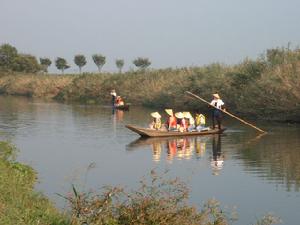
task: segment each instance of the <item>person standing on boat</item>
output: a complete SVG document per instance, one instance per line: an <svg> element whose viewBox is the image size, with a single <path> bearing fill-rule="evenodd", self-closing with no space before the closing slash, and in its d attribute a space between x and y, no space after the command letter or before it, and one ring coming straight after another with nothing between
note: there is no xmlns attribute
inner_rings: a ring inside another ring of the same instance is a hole
<svg viewBox="0 0 300 225"><path fill-rule="evenodd" d="M115 89L113 89L110 94L112 97L112 106L115 106L116 98L117 95Z"/></svg>
<svg viewBox="0 0 300 225"><path fill-rule="evenodd" d="M168 131L176 131L177 129L177 121L176 117L175 117L172 109L165 109L165 111L169 116L167 121L166 124Z"/></svg>
<svg viewBox="0 0 300 225"><path fill-rule="evenodd" d="M225 104L221 99L219 95L219 94L216 93L212 95L213 97L213 99L210 104L216 108L213 108L212 115L212 121L213 129L215 129L215 121L216 121L218 125L218 129L221 129L222 115L222 114L220 110L225 110L224 104L225 106ZM216 109L217 107L219 109Z"/></svg>

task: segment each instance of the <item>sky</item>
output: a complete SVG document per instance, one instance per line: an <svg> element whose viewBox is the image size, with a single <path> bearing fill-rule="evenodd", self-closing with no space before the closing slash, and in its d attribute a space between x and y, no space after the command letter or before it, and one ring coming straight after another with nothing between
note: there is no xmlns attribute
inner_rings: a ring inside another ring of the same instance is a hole
<svg viewBox="0 0 300 225"><path fill-rule="evenodd" d="M267 48L283 47L291 43L291 47L296 47L300 45L300 0L292 0L184 0L81 0L0 0L0 44L8 43L16 47L20 53L26 53L41 57L48 57L53 61L57 56L66 58L71 67L67 72L72 73L79 72L73 61L75 54L85 54L88 62L83 71L90 72L98 71L91 58L91 54L101 54L105 56L107 61L102 70L112 72L117 71L115 64L115 59L124 59L125 63L124 70L134 68L132 61L138 57L148 57L152 63L150 67L155 68L194 66L201 66L216 62L227 64L234 64L243 61L246 57L255 59L265 52ZM49 67L51 72L58 72L53 64Z"/></svg>

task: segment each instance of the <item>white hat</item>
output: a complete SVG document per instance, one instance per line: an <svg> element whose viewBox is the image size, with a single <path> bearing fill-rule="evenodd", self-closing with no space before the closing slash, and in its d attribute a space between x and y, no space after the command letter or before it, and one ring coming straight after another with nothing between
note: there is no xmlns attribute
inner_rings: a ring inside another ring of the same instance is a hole
<svg viewBox="0 0 300 225"><path fill-rule="evenodd" d="M188 119L192 117L191 113L189 112L183 112L183 116L186 118L188 118Z"/></svg>
<svg viewBox="0 0 300 225"><path fill-rule="evenodd" d="M218 93L214 93L216 94L213 94L213 98L214 97L218 99L220 99L220 97Z"/></svg>
<svg viewBox="0 0 300 225"><path fill-rule="evenodd" d="M165 111L168 115L173 116L173 110L171 109L165 109Z"/></svg>
<svg viewBox="0 0 300 225"><path fill-rule="evenodd" d="M180 119L184 118L184 116L182 112L177 112L176 114L175 112L175 117L176 117Z"/></svg>
<svg viewBox="0 0 300 225"><path fill-rule="evenodd" d="M152 112L151 115L152 117L157 118L161 118L161 115L157 112Z"/></svg>

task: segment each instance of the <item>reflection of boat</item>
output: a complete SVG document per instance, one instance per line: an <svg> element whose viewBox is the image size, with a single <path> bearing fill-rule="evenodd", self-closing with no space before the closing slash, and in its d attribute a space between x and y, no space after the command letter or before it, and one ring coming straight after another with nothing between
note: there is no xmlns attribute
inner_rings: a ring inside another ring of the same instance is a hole
<svg viewBox="0 0 300 225"><path fill-rule="evenodd" d="M206 148L207 137L202 136L180 137L176 137L141 137L128 144L126 147L126 150L130 151L138 149L145 149L144 146L151 146L152 150L153 157L153 161L157 162L160 160L162 152L166 151L166 160L171 164L174 158L180 160L184 159L187 160L191 159L192 155L195 153L197 159L201 158L205 154Z"/></svg>
<svg viewBox="0 0 300 225"><path fill-rule="evenodd" d="M114 107L115 109L128 111L130 106L130 104L126 104L124 105L117 105L119 106L115 105Z"/></svg>
<svg viewBox="0 0 300 225"><path fill-rule="evenodd" d="M162 137L181 136L185 136L200 135L219 134L223 133L226 128L220 129L215 129L206 131L196 132L186 132L170 131L156 130L148 128L143 128L131 125L126 125L127 128L140 135L143 137Z"/></svg>

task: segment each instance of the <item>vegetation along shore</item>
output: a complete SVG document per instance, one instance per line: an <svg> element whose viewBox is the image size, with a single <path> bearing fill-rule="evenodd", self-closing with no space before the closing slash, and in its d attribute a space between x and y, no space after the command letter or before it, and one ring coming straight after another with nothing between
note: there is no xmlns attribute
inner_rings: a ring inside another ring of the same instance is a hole
<svg viewBox="0 0 300 225"><path fill-rule="evenodd" d="M189 189L184 183L177 179L165 179L164 175L160 176L155 171L151 171L150 175L146 178L140 181L141 186L136 190L128 191L121 187L114 187L106 186L101 193L85 192L78 190L74 185L71 193L64 195L60 195L69 203L69 207L65 213L59 212L47 198L33 190L36 180L36 173L31 167L22 164L15 161L16 152L16 148L9 143L0 141L0 167L1 171L0 176L0 224L11 225L19 224L42 225L80 225L84 224L93 225L105 225L163 224L184 225L198 224L209 225L224 225L231 224L236 218L235 213L223 210L219 202L215 200L210 200L200 209L190 205L188 201ZM280 221L277 217L268 214L254 224L261 225L267 225L276 224Z"/></svg>
<svg viewBox="0 0 300 225"><path fill-rule="evenodd" d="M118 73L101 72L101 68L105 65L105 57L100 54L91 56L100 72L96 73L91 73L60 75L46 74L47 68L51 63L51 59L42 58L39 64L34 56L19 55L16 49L8 45L15 50L13 56L8 54L7 45L1 45L0 50L0 93L8 95L19 95L35 97L51 98L62 101L78 101L86 103L110 103L109 91L116 88L118 94L124 96L126 101L133 104L159 108L169 107L185 110L207 110L207 106L189 98L183 93L187 90L200 95L209 100L211 97L211 93L218 92L226 102L228 110L239 115L262 118L268 120L300 122L300 49L281 48L269 49L256 60L246 59L235 65L226 65L218 63L197 67L154 69L148 68L151 64L149 59L140 57L132 61L138 70L122 72L122 68L125 62L120 59L116 60L116 65L119 70ZM86 62L86 58L82 55L76 55L73 62L82 70ZM55 62L58 69L63 71L69 68L67 62L57 58Z"/></svg>

